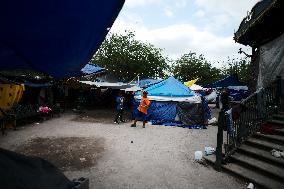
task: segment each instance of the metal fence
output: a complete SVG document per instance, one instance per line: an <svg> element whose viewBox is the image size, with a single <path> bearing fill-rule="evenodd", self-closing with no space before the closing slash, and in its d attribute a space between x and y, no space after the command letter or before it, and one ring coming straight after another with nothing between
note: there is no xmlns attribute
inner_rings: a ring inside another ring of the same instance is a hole
<svg viewBox="0 0 284 189"><path fill-rule="evenodd" d="M278 112L284 106L283 89L283 79L277 78L270 86L260 89L246 99L239 103L232 105L232 108L228 111L220 111L219 115L218 124L217 144L216 155L216 168L220 169L221 162L226 160L245 140L249 137L259 131L262 123L272 118L272 115ZM226 138L223 144L223 130L227 131ZM224 144L224 155L222 150Z"/></svg>

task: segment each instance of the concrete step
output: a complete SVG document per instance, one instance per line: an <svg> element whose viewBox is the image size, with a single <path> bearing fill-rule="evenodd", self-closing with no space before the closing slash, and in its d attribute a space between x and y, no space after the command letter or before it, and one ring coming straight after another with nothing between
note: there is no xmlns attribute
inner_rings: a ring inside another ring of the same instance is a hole
<svg viewBox="0 0 284 189"><path fill-rule="evenodd" d="M284 115L284 111L279 111L278 114L283 115Z"/></svg>
<svg viewBox="0 0 284 189"><path fill-rule="evenodd" d="M284 129L275 129L275 132L277 135L284 136Z"/></svg>
<svg viewBox="0 0 284 189"><path fill-rule="evenodd" d="M222 168L231 173L247 180L248 181L253 183L260 187L270 189L277 189L284 188L284 183L280 182L279 181L268 177L260 173L256 172L255 171L255 170L236 164L232 163L225 165L222 166Z"/></svg>
<svg viewBox="0 0 284 189"><path fill-rule="evenodd" d="M271 143L275 143L283 146L284 148L284 136L278 135L271 135L265 134L257 133L255 134L251 137L258 139L271 142Z"/></svg>
<svg viewBox="0 0 284 189"><path fill-rule="evenodd" d="M263 174L264 175L273 179L276 179L280 182L284 183L284 168L282 168L280 167L266 162L252 157L244 154L238 153L234 153L230 158L234 163L238 163L240 165L248 168L250 167L251 169Z"/></svg>
<svg viewBox="0 0 284 189"><path fill-rule="evenodd" d="M249 138L248 140L243 143L250 146L251 146L255 148L262 149L266 151L270 151L269 152L274 149L283 151L284 150L284 146L279 144L277 144L267 141L255 138Z"/></svg>
<svg viewBox="0 0 284 189"><path fill-rule="evenodd" d="M272 164L278 166L282 166L280 167L284 168L284 159L282 158L277 158L271 155L271 151L266 150L257 148L254 147L246 144L242 144L237 150L238 153L246 154L247 155Z"/></svg>
<svg viewBox="0 0 284 189"><path fill-rule="evenodd" d="M284 184L283 183L259 173L254 171L253 169L244 167L238 164L234 163L230 163L226 164L222 164L222 171L228 172L229 173L234 176L236 176L245 180L248 182L251 182L255 184L257 188L277 189L284 188ZM204 159L209 163L212 165L214 165L215 161L215 155L210 155L212 156L204 156Z"/></svg>
<svg viewBox="0 0 284 189"><path fill-rule="evenodd" d="M281 120L284 121L284 114L275 114L274 116L273 114L273 119L277 120Z"/></svg>
<svg viewBox="0 0 284 189"><path fill-rule="evenodd" d="M272 119L274 120L270 120L267 122L278 127L283 128L284 128L284 121L278 120Z"/></svg>

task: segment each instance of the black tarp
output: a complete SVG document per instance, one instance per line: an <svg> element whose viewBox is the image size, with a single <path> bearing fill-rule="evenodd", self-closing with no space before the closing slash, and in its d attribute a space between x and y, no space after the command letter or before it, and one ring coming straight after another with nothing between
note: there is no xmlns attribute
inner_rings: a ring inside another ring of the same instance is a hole
<svg viewBox="0 0 284 189"><path fill-rule="evenodd" d="M202 104L200 103L179 102L178 102L176 110L181 122L186 125L203 124L204 124L204 109Z"/></svg>
<svg viewBox="0 0 284 189"><path fill-rule="evenodd" d="M42 158L36 157L27 156L10 151L0 148L0 188L3 189L71 189L76 185L66 177L60 170L50 163Z"/></svg>

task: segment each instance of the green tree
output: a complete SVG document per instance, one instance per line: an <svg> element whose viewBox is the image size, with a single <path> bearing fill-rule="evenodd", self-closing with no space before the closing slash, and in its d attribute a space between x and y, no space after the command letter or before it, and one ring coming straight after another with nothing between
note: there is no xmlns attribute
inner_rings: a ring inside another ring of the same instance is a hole
<svg viewBox="0 0 284 189"><path fill-rule="evenodd" d="M135 39L135 33L127 31L125 34L110 34L105 40L93 58L92 62L106 68L109 72L113 74L119 79L123 81L130 81L139 74L140 77L163 78L168 69L167 58L162 55L162 49L156 48L151 44L145 43Z"/></svg>
<svg viewBox="0 0 284 189"><path fill-rule="evenodd" d="M211 83L219 79L220 79L220 71L219 69L214 67L205 59L203 55L201 55L197 56L196 53L190 52L190 53L182 55L181 58L177 59L172 69L174 76L178 79L184 82L198 78L198 84L204 84Z"/></svg>
<svg viewBox="0 0 284 189"><path fill-rule="evenodd" d="M246 57L240 58L231 58L229 56L226 62L223 62L222 74L225 76L235 74L237 74L240 81L245 83L249 83L250 77L250 66L249 68L250 62L250 58Z"/></svg>

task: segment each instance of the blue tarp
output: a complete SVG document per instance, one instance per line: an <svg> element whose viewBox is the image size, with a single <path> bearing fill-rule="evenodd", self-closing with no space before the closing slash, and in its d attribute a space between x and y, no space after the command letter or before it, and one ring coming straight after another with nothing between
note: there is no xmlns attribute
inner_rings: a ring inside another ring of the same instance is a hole
<svg viewBox="0 0 284 189"><path fill-rule="evenodd" d="M237 79L239 78L235 75L231 75L226 77L225 78L215 82L211 84L204 85L203 87L206 88L216 88L220 87L221 88L231 86L243 86L244 84Z"/></svg>
<svg viewBox="0 0 284 189"><path fill-rule="evenodd" d="M81 72L85 74L93 74L98 73L104 71L105 71L105 69L98 66L99 65L93 64L87 63L89 64L86 64L84 68L81 69Z"/></svg>
<svg viewBox="0 0 284 189"><path fill-rule="evenodd" d="M0 6L0 21L1 25L0 36L0 70L21 69L27 69L36 70L58 78L77 76L82 67L87 64L102 42L120 11L124 3L124 0L86 0L82 1L74 0L52 0L44 1L40 0L36 1L32 0L14 0L10 1L1 1Z"/></svg>
<svg viewBox="0 0 284 189"><path fill-rule="evenodd" d="M158 96L177 97L184 97L195 96L195 93L179 81L173 77L169 77L169 78L153 85L144 90L148 92L148 96Z"/></svg>
<svg viewBox="0 0 284 189"><path fill-rule="evenodd" d="M147 120L154 120L162 122L173 122L175 121L176 113L176 103L174 102L163 102L151 101L151 103L148 109ZM135 110L138 106L140 102L140 100L136 100L133 102L132 111L133 113L137 112ZM135 115L131 115L133 116L132 118L136 117Z"/></svg>

